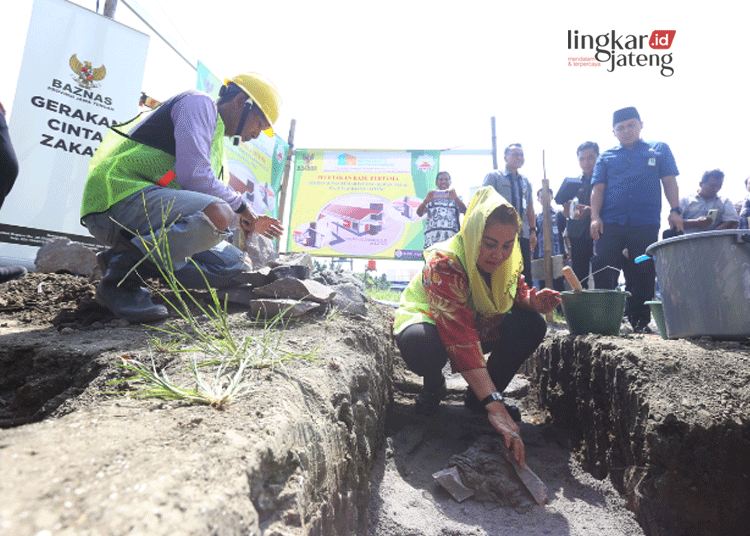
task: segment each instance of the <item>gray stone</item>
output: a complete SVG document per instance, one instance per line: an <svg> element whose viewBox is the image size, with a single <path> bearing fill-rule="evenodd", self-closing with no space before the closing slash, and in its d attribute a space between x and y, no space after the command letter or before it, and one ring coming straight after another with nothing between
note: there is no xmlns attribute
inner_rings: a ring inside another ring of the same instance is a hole
<svg viewBox="0 0 750 536"><path fill-rule="evenodd" d="M343 283L332 287L336 294L330 303L334 309L352 314L367 315L366 297L357 286L350 283Z"/></svg>
<svg viewBox="0 0 750 536"><path fill-rule="evenodd" d="M238 284L248 284L256 287L258 286L262 286L268 283L273 279L270 276L271 269L268 267L264 267L254 271L242 272L232 278L232 281Z"/></svg>
<svg viewBox="0 0 750 536"><path fill-rule="evenodd" d="M435 480L445 489L447 490L456 501L461 502L473 496L475 491L466 487L463 483L456 467L452 467L437 472L432 475Z"/></svg>
<svg viewBox="0 0 750 536"><path fill-rule="evenodd" d="M336 292L330 288L323 285L313 280L303 280L287 277L272 282L264 286L254 289L255 295L259 297L282 298L312 301L320 303L325 303L331 301L334 297Z"/></svg>
<svg viewBox="0 0 750 536"><path fill-rule="evenodd" d="M85 276L91 276L97 266L96 255L92 250L80 243L74 242L67 238L58 238L48 242L39 248L35 261L36 272L47 273L65 272Z"/></svg>
<svg viewBox="0 0 750 536"><path fill-rule="evenodd" d="M247 306L256 297L253 293L253 286L249 284L245 284L223 288L217 290L217 295L222 302L226 298L229 302Z"/></svg>
<svg viewBox="0 0 750 536"><path fill-rule="evenodd" d="M254 270L258 270L263 267L270 266L273 261L278 258L279 254L275 250L273 243L271 240L262 236L257 233L253 233L245 239L245 249Z"/></svg>
<svg viewBox="0 0 750 536"><path fill-rule="evenodd" d="M286 277L290 277L298 279L308 279L310 276L310 272L309 268L303 265L281 265L271 269L269 276L269 282L277 279L281 279Z"/></svg>
<svg viewBox="0 0 750 536"><path fill-rule="evenodd" d="M327 269L316 273L314 279L322 283L333 287L333 286L341 284L351 284L358 288L363 292L366 288L363 280L352 272L348 271L335 272L331 270Z"/></svg>
<svg viewBox="0 0 750 536"><path fill-rule="evenodd" d="M290 266L295 266L299 265L308 268L308 274L312 273L314 269L312 258L307 252L280 252L277 257L268 263L269 266L274 267L285 265Z"/></svg>
<svg viewBox="0 0 750 536"><path fill-rule="evenodd" d="M285 317L297 317L321 306L317 303L308 301L299 301L291 299L257 299L249 302L250 311L247 314L252 318L269 318L281 314Z"/></svg>

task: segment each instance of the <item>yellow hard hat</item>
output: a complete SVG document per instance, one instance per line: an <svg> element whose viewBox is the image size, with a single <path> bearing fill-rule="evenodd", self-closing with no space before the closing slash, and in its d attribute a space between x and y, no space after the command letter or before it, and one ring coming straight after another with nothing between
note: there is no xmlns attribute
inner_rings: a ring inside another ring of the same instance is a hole
<svg viewBox="0 0 750 536"><path fill-rule="evenodd" d="M276 86L264 76L254 72L250 72L240 74L232 78L224 80L224 84L227 85L232 82L241 88L252 100L259 108L270 125L273 125L278 118L282 100ZM267 136L273 136L274 134L272 127L263 131Z"/></svg>

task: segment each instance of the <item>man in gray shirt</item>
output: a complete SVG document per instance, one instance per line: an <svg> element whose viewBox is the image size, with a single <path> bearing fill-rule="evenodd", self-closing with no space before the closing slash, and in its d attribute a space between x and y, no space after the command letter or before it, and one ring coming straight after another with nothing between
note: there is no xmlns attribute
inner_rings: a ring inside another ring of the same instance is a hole
<svg viewBox="0 0 750 536"><path fill-rule="evenodd" d="M721 170L715 169L704 173L700 182L700 188L696 194L682 198L679 203L682 211L684 230L687 234L703 231L733 229L738 227L739 217L732 202L727 198L719 197L718 193L723 184L724 174Z"/></svg>
<svg viewBox="0 0 750 536"><path fill-rule="evenodd" d="M536 219L534 211L532 190L529 180L518 172L525 162L523 149L520 143L514 143L505 148L504 155L506 165L503 171L496 170L486 175L482 186L492 186L502 196L513 205L521 218L522 224L522 230L519 238L524 264L524 269L523 273L528 284L532 285L531 266L531 251L535 248L537 241Z"/></svg>

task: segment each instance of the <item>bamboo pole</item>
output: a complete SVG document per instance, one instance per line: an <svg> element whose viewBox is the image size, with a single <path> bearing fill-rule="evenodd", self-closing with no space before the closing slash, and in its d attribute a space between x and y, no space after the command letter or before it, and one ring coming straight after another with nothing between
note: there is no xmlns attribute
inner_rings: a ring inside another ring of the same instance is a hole
<svg viewBox="0 0 750 536"><path fill-rule="evenodd" d="M553 288L552 252L551 241L552 243L550 197L549 182L546 176L545 154L543 150L543 170L542 193L543 215L544 260L545 276L545 286L548 288ZM552 314L551 312L546 315L547 321L552 321Z"/></svg>
<svg viewBox="0 0 750 536"><path fill-rule="evenodd" d="M278 218L280 222L284 223L285 209L288 187L291 165L294 155L294 139L296 127L296 120L292 119L290 123L290 129L288 138L289 152L286 159L280 192L280 196ZM279 237L276 244L276 252L280 251L281 240ZM287 230L288 234L292 230Z"/></svg>
<svg viewBox="0 0 750 536"><path fill-rule="evenodd" d="M491 117L492 147L493 170L497 169L498 165L497 156L497 149L496 128L495 117L493 116Z"/></svg>

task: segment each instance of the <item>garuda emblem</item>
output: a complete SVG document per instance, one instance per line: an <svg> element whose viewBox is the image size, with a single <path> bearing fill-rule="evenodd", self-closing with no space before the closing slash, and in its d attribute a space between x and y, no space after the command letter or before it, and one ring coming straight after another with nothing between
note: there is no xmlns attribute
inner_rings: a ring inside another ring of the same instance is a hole
<svg viewBox="0 0 750 536"><path fill-rule="evenodd" d="M98 87L98 85L94 83L103 79L106 75L106 69L104 65L94 69L89 61L82 62L78 60L76 53L69 59L69 64L79 85L87 89Z"/></svg>

